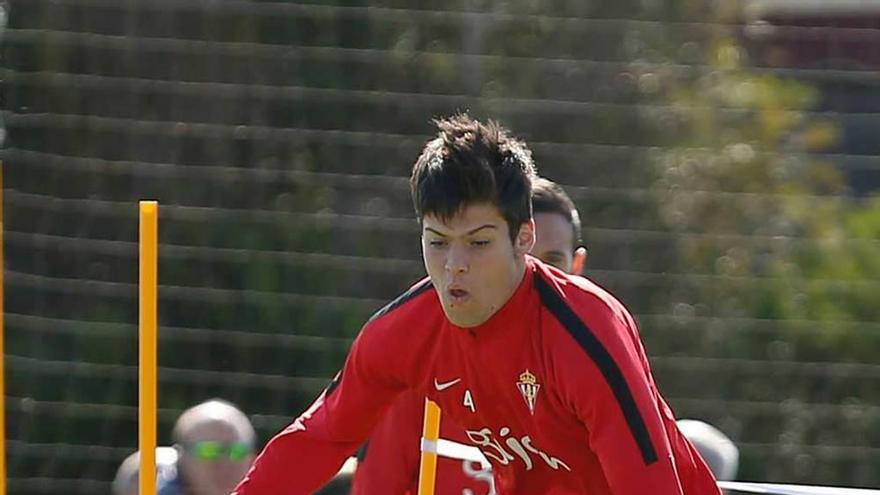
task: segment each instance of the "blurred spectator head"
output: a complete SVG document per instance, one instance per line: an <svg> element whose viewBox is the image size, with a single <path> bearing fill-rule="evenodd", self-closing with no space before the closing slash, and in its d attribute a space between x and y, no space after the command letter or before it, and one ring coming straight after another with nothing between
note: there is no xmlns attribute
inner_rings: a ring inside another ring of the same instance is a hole
<svg viewBox="0 0 880 495"><path fill-rule="evenodd" d="M533 183L532 195L533 215L536 226L536 242L531 252L540 259L568 273L581 274L587 258L587 250L582 246L581 223L578 212L572 200L558 184L544 178L538 178Z"/></svg>
<svg viewBox="0 0 880 495"><path fill-rule="evenodd" d="M184 411L176 422L172 435L179 453L178 469L180 477L186 487L188 493L192 495L228 495L245 475L254 458L255 432L246 415L232 404L221 400L209 400Z"/></svg>
<svg viewBox="0 0 880 495"><path fill-rule="evenodd" d="M722 432L710 424L698 420L684 419L677 422L679 429L688 439L693 444L719 481L730 481L736 478L739 460L739 451L731 439Z"/></svg>
<svg viewBox="0 0 880 495"><path fill-rule="evenodd" d="M134 452L127 457L120 465L115 476L112 486L112 491L113 495L138 495L139 487L139 469L140 459L139 452ZM176 449L169 447L157 447L156 452L157 482L174 477L176 470L176 465L178 458L178 454Z"/></svg>

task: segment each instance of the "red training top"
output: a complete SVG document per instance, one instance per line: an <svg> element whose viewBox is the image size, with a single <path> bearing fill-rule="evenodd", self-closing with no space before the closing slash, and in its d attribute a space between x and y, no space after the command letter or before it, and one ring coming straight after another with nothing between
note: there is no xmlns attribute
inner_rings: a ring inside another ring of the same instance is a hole
<svg viewBox="0 0 880 495"><path fill-rule="evenodd" d="M412 391L406 391L400 395L373 432L367 444L359 452L357 468L354 474L351 495L416 495L418 491L418 477L420 465L420 440L422 433L425 398ZM435 489L435 495L492 495L492 469L485 469L477 462L438 456ZM466 431L448 418L441 415L440 438L465 444L469 442Z"/></svg>
<svg viewBox="0 0 880 495"><path fill-rule="evenodd" d="M333 476L347 456L363 443L397 395L408 388L438 403L444 416L465 428L468 438L491 462L498 495L644 495L721 495L712 475L693 447L677 429L672 412L657 390L632 316L614 297L583 277L569 275L528 256L524 277L511 299L484 324L471 328L459 328L447 320L429 278L423 280L372 317L355 341L341 373L309 409L269 442L237 489L237 495L309 494Z"/></svg>

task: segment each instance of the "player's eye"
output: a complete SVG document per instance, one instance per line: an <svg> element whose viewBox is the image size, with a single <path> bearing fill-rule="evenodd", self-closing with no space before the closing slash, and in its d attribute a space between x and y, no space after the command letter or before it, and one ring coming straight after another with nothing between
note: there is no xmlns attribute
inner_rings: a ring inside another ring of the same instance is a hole
<svg viewBox="0 0 880 495"><path fill-rule="evenodd" d="M444 240L433 239L435 240L429 240L429 245L433 247L442 247L446 245L448 243Z"/></svg>
<svg viewBox="0 0 880 495"><path fill-rule="evenodd" d="M482 247L487 246L492 242L489 240L473 240L475 241L471 241L471 245L477 247Z"/></svg>

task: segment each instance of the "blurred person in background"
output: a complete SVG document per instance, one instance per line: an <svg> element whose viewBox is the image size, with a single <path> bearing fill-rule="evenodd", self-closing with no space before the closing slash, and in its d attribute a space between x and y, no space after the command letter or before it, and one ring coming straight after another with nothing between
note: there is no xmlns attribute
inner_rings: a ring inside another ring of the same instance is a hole
<svg viewBox="0 0 880 495"><path fill-rule="evenodd" d="M721 493L710 470L675 425L675 418L654 383L634 319L619 300L583 277L567 274L528 254L536 241L530 194L536 171L529 148L496 122L484 124L464 114L436 121L439 135L427 143L412 169L411 192L422 235L423 259L428 276L375 314L365 325L352 346L342 370L315 403L268 443L235 491L239 495L309 494L334 475L347 457L366 441L379 420L401 392L411 390L436 402L448 418L466 429L469 440L491 461L496 490L503 495L543 493L547 494L642 495L647 491L671 495L713 495Z"/></svg>
<svg viewBox="0 0 880 495"><path fill-rule="evenodd" d="M351 495L400 495L417 493L420 453L419 449L425 398L408 390L402 394L375 429L369 441L358 451L358 463L353 482ZM532 184L532 207L535 224L536 240L530 254L568 273L581 274L587 258L587 250L582 244L581 223L579 214L572 200L559 185L545 178L537 178ZM483 468L480 463L438 456L435 491L436 495L495 495L492 470ZM447 419L440 424L440 438L465 444L469 443L465 430Z"/></svg>
<svg viewBox="0 0 880 495"><path fill-rule="evenodd" d="M127 457L120 465L116 473L112 486L112 491L113 495L138 495L139 489L139 471L140 463L139 452L134 452ZM156 454L157 486L174 477L176 472L176 466L178 458L178 451L172 447L157 447Z"/></svg>
<svg viewBox="0 0 880 495"><path fill-rule="evenodd" d="M256 435L253 427L245 414L229 402L214 399L198 404L183 412L175 424L172 435L178 455L176 475L172 478L163 481L158 487L158 495L228 495L243 477L253 461Z"/></svg>
<svg viewBox="0 0 880 495"><path fill-rule="evenodd" d="M736 479L739 463L739 450L730 438L717 428L703 421L690 419L682 419L677 422L679 428L695 447L713 472L718 481L732 481Z"/></svg>
<svg viewBox="0 0 880 495"><path fill-rule="evenodd" d="M587 259L587 250L582 244L581 222L579 213L570 197L557 183L544 178L537 178L533 184L532 197L533 216L535 224L536 240L530 253L543 261L571 274L582 275Z"/></svg>

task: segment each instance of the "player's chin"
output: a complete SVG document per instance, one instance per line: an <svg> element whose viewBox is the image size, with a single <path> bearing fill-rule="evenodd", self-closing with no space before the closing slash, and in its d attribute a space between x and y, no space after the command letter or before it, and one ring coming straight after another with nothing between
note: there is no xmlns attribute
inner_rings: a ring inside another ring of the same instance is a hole
<svg viewBox="0 0 880 495"><path fill-rule="evenodd" d="M446 318L455 325L461 326L465 326L468 320L467 314L462 310L461 305L455 304L443 304L443 312L446 313Z"/></svg>
<svg viewBox="0 0 880 495"><path fill-rule="evenodd" d="M485 321L486 318L484 318L477 314L479 312L472 310L475 308L465 308L460 305L457 307L446 308L446 318L452 323L457 326L465 328L469 328L478 326Z"/></svg>

